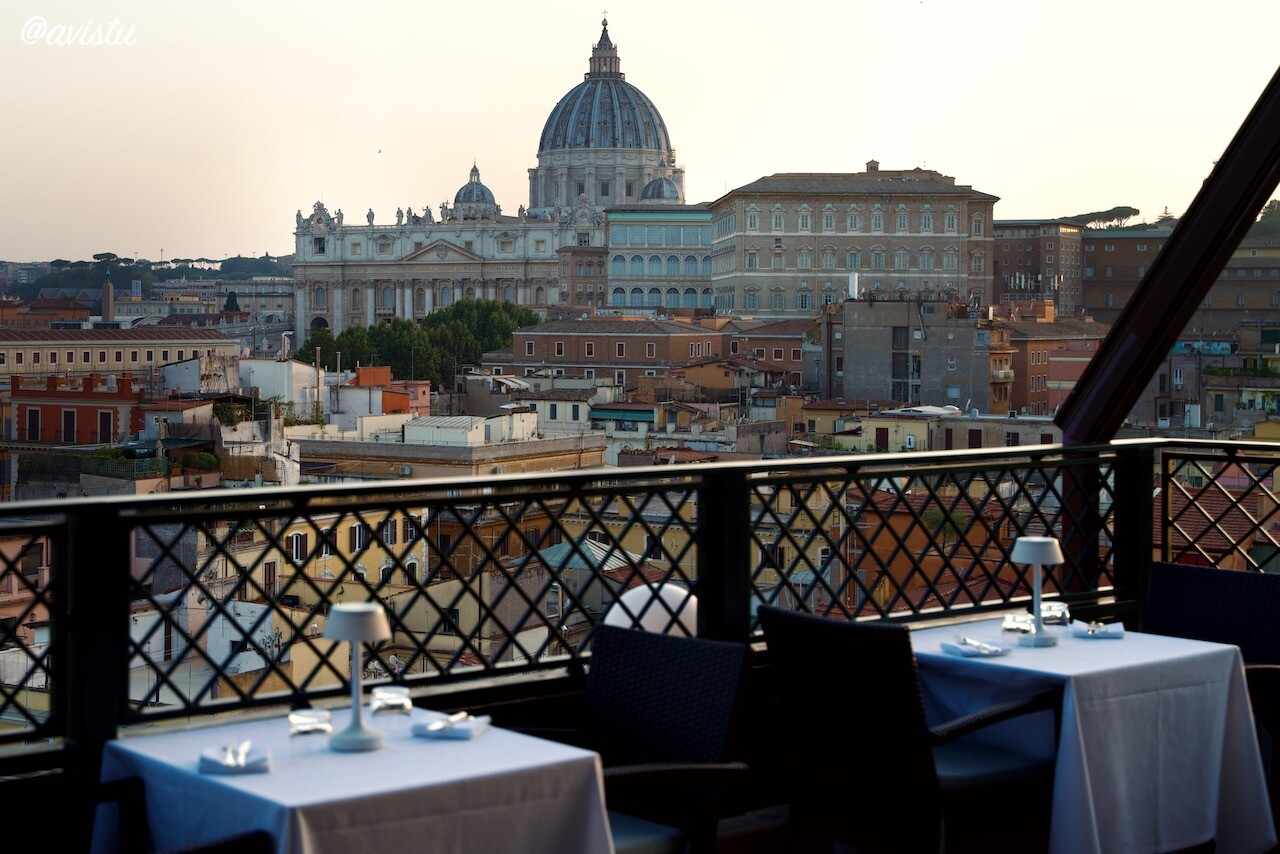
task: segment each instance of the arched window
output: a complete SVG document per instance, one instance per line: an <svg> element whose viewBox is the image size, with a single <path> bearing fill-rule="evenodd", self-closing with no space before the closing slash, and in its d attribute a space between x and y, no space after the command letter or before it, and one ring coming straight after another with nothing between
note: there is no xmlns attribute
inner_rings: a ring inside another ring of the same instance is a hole
<svg viewBox="0 0 1280 854"><path fill-rule="evenodd" d="M683 295L683 307L691 309L697 307L697 293L695 289L691 288L685 288Z"/></svg>
<svg viewBox="0 0 1280 854"><path fill-rule="evenodd" d="M508 284L503 290L503 299L507 302L514 303L514 288Z"/></svg>
<svg viewBox="0 0 1280 854"><path fill-rule="evenodd" d="M696 276L698 273L698 262L695 256L689 255L684 260L684 274L687 276Z"/></svg>
<svg viewBox="0 0 1280 854"><path fill-rule="evenodd" d="M653 287L648 290L646 305L653 307L659 307L661 304L661 291L658 287Z"/></svg>
<svg viewBox="0 0 1280 854"><path fill-rule="evenodd" d="M666 258L666 274L669 276L678 276L680 273L680 260L678 256L671 255Z"/></svg>
<svg viewBox="0 0 1280 854"><path fill-rule="evenodd" d="M308 557L308 536L304 533L293 533L289 535L288 543L290 558L294 564L299 564L304 563Z"/></svg>
<svg viewBox="0 0 1280 854"><path fill-rule="evenodd" d="M757 310L759 307L759 295L757 291L748 291L745 295L745 308L749 310Z"/></svg>
<svg viewBox="0 0 1280 854"><path fill-rule="evenodd" d="M703 256L701 264L701 271L702 275L707 276L711 275L712 269L712 262L710 256Z"/></svg>
<svg viewBox="0 0 1280 854"><path fill-rule="evenodd" d="M351 306L353 310L358 311L362 310L361 292L359 288L353 288L351 295Z"/></svg>
<svg viewBox="0 0 1280 854"><path fill-rule="evenodd" d="M615 255L612 260L612 273L615 275L624 275L626 272L626 260L624 256L620 255Z"/></svg>
<svg viewBox="0 0 1280 854"><path fill-rule="evenodd" d="M675 308L679 307L680 299L680 294L679 289L673 287L667 289L665 296L665 300L664 304L666 307Z"/></svg>
<svg viewBox="0 0 1280 854"><path fill-rule="evenodd" d="M395 296L393 288L387 287L382 291L382 305L386 308L392 308L394 305Z"/></svg>
<svg viewBox="0 0 1280 854"><path fill-rule="evenodd" d="M610 305L619 307L625 305L625 299L626 293L624 289L620 287L616 287L612 291L610 299Z"/></svg>
<svg viewBox="0 0 1280 854"><path fill-rule="evenodd" d="M700 308L713 308L713 292L711 288L703 288L700 297Z"/></svg>
<svg viewBox="0 0 1280 854"><path fill-rule="evenodd" d="M446 307L452 304L453 300L453 289L451 286L447 286L442 289L440 295L440 307Z"/></svg>
<svg viewBox="0 0 1280 854"><path fill-rule="evenodd" d="M423 288L418 288L416 295L416 304L418 309L425 311L426 309L426 290Z"/></svg>
<svg viewBox="0 0 1280 854"><path fill-rule="evenodd" d="M644 274L644 262L642 256L636 255L631 257L629 275L639 276Z"/></svg>
<svg viewBox="0 0 1280 854"><path fill-rule="evenodd" d="M648 260L648 275L652 277L657 277L662 275L663 266L661 257L655 255L650 257Z"/></svg>
<svg viewBox="0 0 1280 854"><path fill-rule="evenodd" d="M318 309L322 309L326 308L326 301L327 299L325 287L318 287L315 291L315 307Z"/></svg>
<svg viewBox="0 0 1280 854"><path fill-rule="evenodd" d="M642 288L636 287L631 290L629 297L629 305L632 307L643 307L644 293Z"/></svg>

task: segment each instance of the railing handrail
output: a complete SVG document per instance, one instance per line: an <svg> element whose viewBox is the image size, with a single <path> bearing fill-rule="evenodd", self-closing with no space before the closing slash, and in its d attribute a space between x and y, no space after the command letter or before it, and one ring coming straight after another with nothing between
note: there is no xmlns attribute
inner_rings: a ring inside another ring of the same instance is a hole
<svg viewBox="0 0 1280 854"><path fill-rule="evenodd" d="M1028 533L1058 532L1069 555L1050 591L1084 610L1133 608L1155 546L1174 536L1191 558L1216 553L1222 511L1200 526L1196 517L1169 518L1170 501L1235 501L1237 481L1265 485L1280 463L1280 444L1143 437L1091 446L1042 445L909 453L853 454L684 466L650 466L262 489L215 489L157 495L0 504L0 533L28 544L48 543L48 571L33 583L13 557L0 564L0 606L21 600L23 626L0 624L32 658L36 680L54 685L38 736L64 735L89 744L114 734L116 724L340 697L342 672L307 628L347 591L362 600L386 598L399 648L422 668L404 681L444 686L577 668L595 622L630 584L683 583L699 595L698 632L710 637L750 640L756 601L829 612L834 617L904 621L947 619L1019 606L1028 594L1024 572L1007 560L1011 538ZM173 681L182 662L195 663L208 686ZM146 697L127 678L139 667L154 678ZM21 701L0 684L0 705L13 712ZM544 567L544 552L562 541L571 547ZM1219 473L1232 479L1207 490L1195 484ZM313 659L324 680L291 668ZM5 599L6 580L34 593ZM551 581L559 586L553 614L544 600ZM232 641L209 646L214 625ZM205 691L219 682L223 698L211 701ZM25 736L10 730L0 742L13 745ZM1228 546L1244 556L1253 542Z"/></svg>

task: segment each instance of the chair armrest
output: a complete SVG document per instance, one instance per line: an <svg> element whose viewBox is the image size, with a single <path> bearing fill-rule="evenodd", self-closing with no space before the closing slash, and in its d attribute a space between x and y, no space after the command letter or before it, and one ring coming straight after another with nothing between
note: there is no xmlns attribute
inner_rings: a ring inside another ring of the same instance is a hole
<svg viewBox="0 0 1280 854"><path fill-rule="evenodd" d="M606 767L603 771L605 782L630 780L643 781L647 784L667 778L684 782L699 779L714 781L745 773L749 770L748 765L742 762L696 763L665 762L667 763L651 763Z"/></svg>
<svg viewBox="0 0 1280 854"><path fill-rule="evenodd" d="M1255 717L1270 729L1275 723L1280 722L1280 665L1262 664L1245 665L1245 673L1251 704Z"/></svg>
<svg viewBox="0 0 1280 854"><path fill-rule="evenodd" d="M990 725L1031 713L1048 710L1055 710L1055 728L1056 730L1061 705L1062 689L1054 689L1023 700L996 705L929 728L933 745L942 744Z"/></svg>

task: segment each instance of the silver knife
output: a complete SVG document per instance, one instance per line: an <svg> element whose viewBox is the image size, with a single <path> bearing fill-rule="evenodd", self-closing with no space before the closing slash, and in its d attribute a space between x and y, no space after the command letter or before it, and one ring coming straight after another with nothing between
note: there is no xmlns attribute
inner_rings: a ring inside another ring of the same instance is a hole
<svg viewBox="0 0 1280 854"><path fill-rule="evenodd" d="M962 644L968 645L973 647L985 654L990 654L998 651L998 648L990 644L985 643L973 638L963 637L960 640Z"/></svg>
<svg viewBox="0 0 1280 854"><path fill-rule="evenodd" d="M450 715L446 718L436 720L427 726L427 731L437 731L442 729L451 727L458 723L468 720L472 717L468 712L464 711Z"/></svg>

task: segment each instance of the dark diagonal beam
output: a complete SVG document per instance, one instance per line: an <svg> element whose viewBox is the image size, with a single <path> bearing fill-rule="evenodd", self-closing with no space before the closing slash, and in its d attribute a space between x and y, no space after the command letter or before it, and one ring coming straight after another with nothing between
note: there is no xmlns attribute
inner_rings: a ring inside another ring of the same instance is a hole
<svg viewBox="0 0 1280 854"><path fill-rule="evenodd" d="M1194 313L1280 180L1280 70L1274 75L1163 248L1055 418L1068 446L1110 441Z"/></svg>

